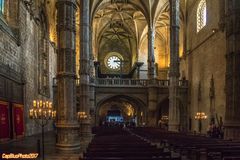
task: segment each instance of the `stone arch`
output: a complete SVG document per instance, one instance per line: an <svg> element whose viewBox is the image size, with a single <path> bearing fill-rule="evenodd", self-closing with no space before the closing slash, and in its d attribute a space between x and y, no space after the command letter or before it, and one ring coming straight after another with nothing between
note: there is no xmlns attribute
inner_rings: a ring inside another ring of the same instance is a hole
<svg viewBox="0 0 240 160"><path fill-rule="evenodd" d="M178 102L178 111L179 115L178 113L179 123L179 131L186 131L187 129L187 116L186 118L187 112L187 108L184 104L186 103L184 103L182 98L179 97L177 98ZM157 108L157 119L158 125L160 125L159 123L159 119L160 120L162 116L168 116L169 118L169 97L167 96L164 98L158 103Z"/></svg>
<svg viewBox="0 0 240 160"><path fill-rule="evenodd" d="M146 117L147 107L146 103L145 103L141 100L138 98L132 96L124 95L110 95L112 96L107 96L103 98L96 103L95 118L95 125L98 125L99 123L99 112L103 104L109 101L115 100L117 99L121 101L121 100L125 100L126 101L133 106L134 106L137 111L137 117L139 124L146 121Z"/></svg>
<svg viewBox="0 0 240 160"><path fill-rule="evenodd" d="M157 115L156 117L157 125L162 128L167 129L167 123L168 123L167 119L163 119L164 117L167 118L169 115L169 99L167 95L166 97L162 98L162 99L157 105Z"/></svg>

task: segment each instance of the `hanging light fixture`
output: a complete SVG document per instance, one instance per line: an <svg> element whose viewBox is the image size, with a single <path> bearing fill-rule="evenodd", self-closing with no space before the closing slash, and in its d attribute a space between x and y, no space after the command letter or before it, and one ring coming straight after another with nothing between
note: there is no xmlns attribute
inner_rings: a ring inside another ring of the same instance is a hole
<svg viewBox="0 0 240 160"><path fill-rule="evenodd" d="M34 119L37 124L42 128L42 160L44 160L44 127L48 124L49 120L52 120L56 118L56 112L54 109L53 111L52 102L48 101L38 100L33 100L33 108L29 110L29 117L30 119Z"/></svg>
<svg viewBox="0 0 240 160"><path fill-rule="evenodd" d="M197 112L194 118L197 120L202 120L207 119L207 114L206 116L205 112Z"/></svg>
<svg viewBox="0 0 240 160"><path fill-rule="evenodd" d="M29 110L29 115L30 119L39 119L48 120L55 119L56 115L56 111L54 110L53 110L52 106L52 102L39 100L33 100L33 108Z"/></svg>

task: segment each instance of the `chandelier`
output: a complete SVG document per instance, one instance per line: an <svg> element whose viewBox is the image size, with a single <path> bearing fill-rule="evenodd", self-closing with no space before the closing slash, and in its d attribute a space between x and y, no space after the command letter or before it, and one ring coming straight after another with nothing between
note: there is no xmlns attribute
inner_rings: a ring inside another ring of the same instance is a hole
<svg viewBox="0 0 240 160"><path fill-rule="evenodd" d="M80 120L87 119L88 116L87 116L86 112L78 112L78 119Z"/></svg>
<svg viewBox="0 0 240 160"><path fill-rule="evenodd" d="M33 108L29 110L29 118L35 120L36 123L41 127L42 131L42 153L41 151L42 160L44 160L45 155L44 154L44 127L48 124L49 120L54 120L56 117L56 112L54 109L53 111L52 102L40 100L33 100Z"/></svg>
<svg viewBox="0 0 240 160"><path fill-rule="evenodd" d="M206 116L205 112L197 112L194 118L197 120L207 119L207 114Z"/></svg>
<svg viewBox="0 0 240 160"><path fill-rule="evenodd" d="M48 120L55 119L56 115L56 111L54 109L53 111L52 102L39 100L33 100L33 108L29 110L29 115L30 119L39 119Z"/></svg>
<svg viewBox="0 0 240 160"><path fill-rule="evenodd" d="M168 116L162 116L161 119L163 121L168 121L169 120Z"/></svg>

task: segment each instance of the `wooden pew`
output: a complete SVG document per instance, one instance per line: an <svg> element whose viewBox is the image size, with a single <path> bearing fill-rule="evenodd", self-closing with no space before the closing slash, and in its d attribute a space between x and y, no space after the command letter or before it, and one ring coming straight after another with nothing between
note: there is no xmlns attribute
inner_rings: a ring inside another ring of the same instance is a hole
<svg viewBox="0 0 240 160"><path fill-rule="evenodd" d="M95 128L95 133L96 135L92 141L89 145L86 151L87 152L83 154L85 160L115 160L119 159L138 160L149 160L153 159L162 160L179 160L182 158L178 157L171 157L171 152L164 152L163 148L157 148L156 146L152 146L151 144L144 141L138 137L132 135L128 132L118 128Z"/></svg>

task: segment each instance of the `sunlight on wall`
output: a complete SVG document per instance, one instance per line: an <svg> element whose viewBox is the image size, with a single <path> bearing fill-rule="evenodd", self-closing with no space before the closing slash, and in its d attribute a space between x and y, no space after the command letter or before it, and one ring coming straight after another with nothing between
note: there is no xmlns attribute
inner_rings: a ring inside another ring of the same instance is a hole
<svg viewBox="0 0 240 160"><path fill-rule="evenodd" d="M77 77L79 77L80 61L79 62L80 58L80 34L76 34L76 73ZM77 8L76 17L76 33L80 33L80 12L79 8Z"/></svg>

